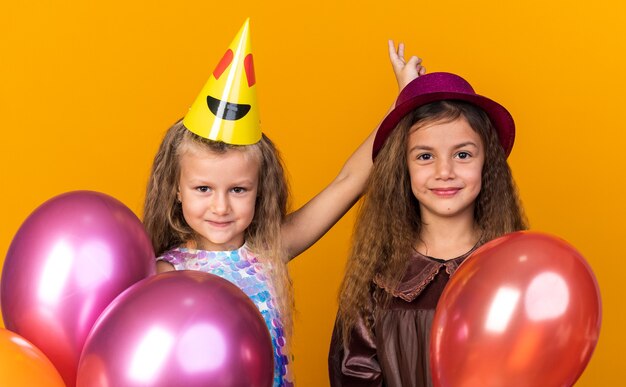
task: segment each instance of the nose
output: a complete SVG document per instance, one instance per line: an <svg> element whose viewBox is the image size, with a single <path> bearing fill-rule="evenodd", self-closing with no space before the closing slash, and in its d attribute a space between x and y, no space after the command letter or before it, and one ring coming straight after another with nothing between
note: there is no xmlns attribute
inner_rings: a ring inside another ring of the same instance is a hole
<svg viewBox="0 0 626 387"><path fill-rule="evenodd" d="M436 175L438 179L445 180L453 179L455 177L454 172L454 167L452 161L444 158L437 160L436 169Z"/></svg>
<svg viewBox="0 0 626 387"><path fill-rule="evenodd" d="M230 205L227 193L219 192L215 192L210 199L210 206L209 208L212 213L219 215L224 215L228 213L230 209Z"/></svg>

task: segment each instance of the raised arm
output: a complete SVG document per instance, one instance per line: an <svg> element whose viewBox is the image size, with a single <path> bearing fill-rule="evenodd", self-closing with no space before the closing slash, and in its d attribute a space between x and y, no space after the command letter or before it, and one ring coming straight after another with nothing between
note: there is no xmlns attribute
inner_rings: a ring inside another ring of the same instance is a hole
<svg viewBox="0 0 626 387"><path fill-rule="evenodd" d="M354 204L362 194L372 166L371 150L373 145L375 130L365 140L348 159L339 173L331 183L302 207L288 215L282 228L282 236L289 258L293 258L303 252L324 235Z"/></svg>
<svg viewBox="0 0 626 387"><path fill-rule="evenodd" d="M323 236L356 202L363 192L372 167L372 148L376 130L374 130L348 159L335 179L317 195L302 207L288 216L282 228L282 237L290 259L295 257L304 251ZM393 41L389 41L389 55L397 82L401 88L417 77L424 74L425 70L421 65L421 59L414 56L405 62L404 57L404 46L401 42L396 52Z"/></svg>

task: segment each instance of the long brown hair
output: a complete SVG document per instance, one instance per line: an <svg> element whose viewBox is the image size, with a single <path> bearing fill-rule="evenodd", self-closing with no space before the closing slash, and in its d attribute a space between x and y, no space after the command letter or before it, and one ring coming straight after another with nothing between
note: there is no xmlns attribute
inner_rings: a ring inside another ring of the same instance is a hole
<svg viewBox="0 0 626 387"><path fill-rule="evenodd" d="M412 193L406 157L408 136L415 127L435 122L449 122L463 116L480 136L485 148L485 160L482 172L482 189L475 201L474 220L482 232L481 244L507 233L527 228L526 222L512 174L494 128L485 112L471 104L460 101L438 101L419 107L404 117L392 132L375 160L356 222L351 251L339 295L339 326L344 343L348 342L352 328L359 318L363 318L370 325L372 321L371 285L375 275L380 275L385 283L396 287L404 273L407 257L411 252L421 232L421 218L419 203Z"/></svg>
<svg viewBox="0 0 626 387"><path fill-rule="evenodd" d="M144 207L144 225L150 237L157 256L172 248L179 246L195 238L195 232L186 222L183 216L182 207L177 200L177 193L180 176L180 156L192 145L216 154L223 154L231 150L248 152L259 160L259 182L253 220L246 230L244 236L246 243L260 260L269 264L268 272L272 279L271 284L278 299L279 308L283 315L286 332L291 332L292 324L293 295L291 283L287 268L287 255L282 243L281 226L287 213L289 193L283 165L278 151L269 138L264 135L257 144L241 146L209 140L196 135L184 127L181 119L167 131L155 156L150 177L148 182Z"/></svg>

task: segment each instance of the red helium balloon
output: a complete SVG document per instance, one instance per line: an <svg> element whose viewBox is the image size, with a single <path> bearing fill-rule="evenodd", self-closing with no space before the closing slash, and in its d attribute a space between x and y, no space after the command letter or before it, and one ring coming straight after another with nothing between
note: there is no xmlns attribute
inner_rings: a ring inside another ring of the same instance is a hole
<svg viewBox="0 0 626 387"><path fill-rule="evenodd" d="M137 283L114 300L97 321L86 342L78 368L77 386L82 387L123 386L127 387L142 386L210 386L214 387L227 386L268 387L273 384L273 350L270 335L262 316L252 300L236 286L223 278L199 271L173 271L156 275Z"/></svg>
<svg viewBox="0 0 626 387"><path fill-rule="evenodd" d="M2 273L1 285L1 303L3 316L6 327L24 337L42 351L56 367L68 386L74 386L79 357L88 334L99 315L113 299L132 284L155 273L155 259L151 243L139 219L121 202L105 194L89 191L74 191L57 196L42 204L25 220L14 237L7 254Z"/></svg>
<svg viewBox="0 0 626 387"><path fill-rule="evenodd" d="M444 290L437 306L431 331L430 358L434 386L443 387L479 386L483 387L508 386L572 386L582 373L592 354L599 336L601 321L601 303L599 290L595 277L585 260L572 246L560 239L546 234L534 232L516 232L490 242L478 249L459 267Z"/></svg>

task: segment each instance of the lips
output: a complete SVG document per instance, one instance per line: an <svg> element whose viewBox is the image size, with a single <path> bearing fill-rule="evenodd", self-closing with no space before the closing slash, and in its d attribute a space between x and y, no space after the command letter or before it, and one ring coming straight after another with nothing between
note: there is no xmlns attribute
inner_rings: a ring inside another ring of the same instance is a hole
<svg viewBox="0 0 626 387"><path fill-rule="evenodd" d="M440 197L451 197L453 196L461 190L461 188L447 187L445 188L439 188L431 189L432 192L436 195Z"/></svg>
<svg viewBox="0 0 626 387"><path fill-rule="evenodd" d="M232 222L230 221L224 221L218 222L220 221L215 221L207 220L206 222L210 224L212 226L218 228L224 228L229 226Z"/></svg>

